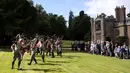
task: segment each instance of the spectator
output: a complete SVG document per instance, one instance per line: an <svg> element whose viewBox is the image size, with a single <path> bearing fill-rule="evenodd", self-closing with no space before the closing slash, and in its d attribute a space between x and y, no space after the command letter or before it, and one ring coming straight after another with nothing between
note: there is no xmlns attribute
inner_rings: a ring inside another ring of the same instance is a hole
<svg viewBox="0 0 130 73"><path fill-rule="evenodd" d="M117 57L120 57L120 54L121 48L122 47L118 46L117 51Z"/></svg>

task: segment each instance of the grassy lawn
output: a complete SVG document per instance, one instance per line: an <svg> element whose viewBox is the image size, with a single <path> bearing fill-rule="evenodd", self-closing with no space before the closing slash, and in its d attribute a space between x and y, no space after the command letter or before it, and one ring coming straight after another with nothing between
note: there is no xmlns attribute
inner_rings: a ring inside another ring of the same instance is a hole
<svg viewBox="0 0 130 73"><path fill-rule="evenodd" d="M63 47L68 48L72 47L71 46L71 43L75 41L63 40ZM86 41L85 43L87 43Z"/></svg>
<svg viewBox="0 0 130 73"><path fill-rule="evenodd" d="M34 64L34 61L31 66L27 65L27 64L29 61L30 56L29 54L25 54L24 58L22 62L21 67L24 69L21 71L17 71L17 60L15 64L15 69L11 70L11 64L12 56L13 56L12 52L4 51L0 51L0 73L130 73L130 60L122 60L115 58L106 57L94 55L92 55L85 53L77 52L73 52L68 49L64 49L63 57L56 56L56 58L54 58L46 57L45 61L47 62L43 63L42 63L40 55L37 55L36 60L37 58L38 64Z"/></svg>
<svg viewBox="0 0 130 73"><path fill-rule="evenodd" d="M63 43L63 47L71 47L71 43L74 41L63 40L62 43Z"/></svg>

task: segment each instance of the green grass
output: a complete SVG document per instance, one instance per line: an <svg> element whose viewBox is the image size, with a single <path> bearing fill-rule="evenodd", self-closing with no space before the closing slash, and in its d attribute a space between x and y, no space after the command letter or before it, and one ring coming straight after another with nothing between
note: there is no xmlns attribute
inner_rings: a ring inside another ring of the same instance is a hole
<svg viewBox="0 0 130 73"><path fill-rule="evenodd" d="M29 54L25 54L24 58L22 62L21 67L24 69L21 71L17 71L17 60L15 64L15 69L11 70L11 66L12 56L13 56L12 52L2 51L0 53L0 73L130 73L130 60L122 60L115 58L100 56L88 54L87 53L75 52L69 51L69 49L64 49L63 57L60 57L56 56L56 58L54 58L46 57L45 60L47 62L43 63L42 64L41 58L38 54L36 58L38 62L38 64L31 63L33 64L30 66L27 65L27 64L29 61L30 56Z"/></svg>
<svg viewBox="0 0 130 73"><path fill-rule="evenodd" d="M71 47L71 42L72 42L74 41L64 40L63 41L63 47Z"/></svg>

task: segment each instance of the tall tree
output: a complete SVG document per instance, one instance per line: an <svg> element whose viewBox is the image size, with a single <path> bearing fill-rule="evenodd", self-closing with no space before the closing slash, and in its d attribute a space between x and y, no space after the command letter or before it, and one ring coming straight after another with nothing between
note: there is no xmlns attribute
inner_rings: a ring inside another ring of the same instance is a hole
<svg viewBox="0 0 130 73"><path fill-rule="evenodd" d="M58 24L57 29L60 29L58 31L60 36L66 36L66 32L67 28L66 26L66 22L65 18L61 15L59 16L58 16L57 20Z"/></svg>
<svg viewBox="0 0 130 73"><path fill-rule="evenodd" d="M71 29L71 33L69 30L69 34L71 34L71 39L74 40L84 40L84 38L88 38L89 40L90 35L88 35L90 32L90 17L86 14L84 14L84 11L80 11L78 16L75 16L73 19L73 25ZM87 36L89 37L85 37L85 35Z"/></svg>
<svg viewBox="0 0 130 73"><path fill-rule="evenodd" d="M27 0L30 4L32 7L34 4L32 0Z"/></svg>
<svg viewBox="0 0 130 73"><path fill-rule="evenodd" d="M69 18L68 25L69 23L68 28L66 32L67 32L67 37L70 38L71 38L72 33L71 35L72 32L72 28L74 24L74 15L72 11L70 11L69 14Z"/></svg>
<svg viewBox="0 0 130 73"><path fill-rule="evenodd" d="M79 16L82 17L84 16L84 11L83 10L79 12Z"/></svg>
<svg viewBox="0 0 130 73"><path fill-rule="evenodd" d="M70 29L73 24L74 15L72 11L70 11L69 14L69 27Z"/></svg>

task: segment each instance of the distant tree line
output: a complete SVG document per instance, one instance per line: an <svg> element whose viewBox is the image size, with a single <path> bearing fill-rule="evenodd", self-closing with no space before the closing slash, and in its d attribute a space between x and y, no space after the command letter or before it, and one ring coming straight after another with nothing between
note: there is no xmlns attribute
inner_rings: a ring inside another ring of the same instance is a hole
<svg viewBox="0 0 130 73"><path fill-rule="evenodd" d="M67 22L63 16L51 13L47 13L42 6L38 4L34 5L32 0L0 0L0 45L4 45L11 44L11 38L15 36L15 35L19 33L23 33L28 36L32 36L37 33L41 35L51 35L55 34L59 36L64 36L64 39L73 40L82 40L84 39L89 40L90 38L90 17L86 14L84 14L84 11L81 11L79 14L79 16L74 16L72 11L70 11L69 22L69 24L68 29L66 25Z"/></svg>

